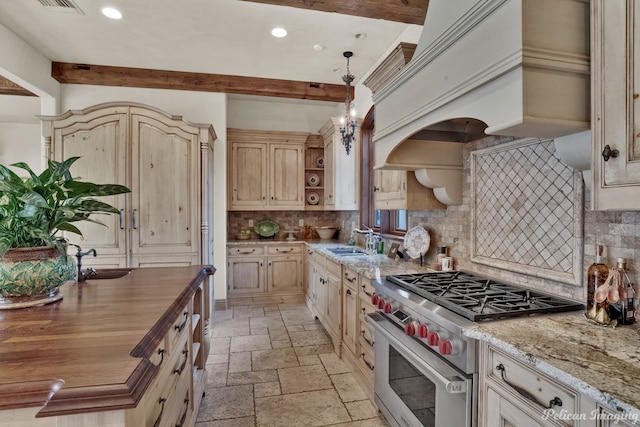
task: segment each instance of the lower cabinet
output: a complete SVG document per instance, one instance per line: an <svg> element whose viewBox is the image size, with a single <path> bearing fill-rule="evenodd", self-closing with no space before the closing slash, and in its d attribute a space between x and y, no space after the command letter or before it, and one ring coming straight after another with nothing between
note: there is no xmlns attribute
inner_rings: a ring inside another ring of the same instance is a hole
<svg viewBox="0 0 640 427"><path fill-rule="evenodd" d="M253 297L270 295L302 295L303 289L303 266L302 243L280 244L257 244L229 245L227 249L228 272L227 277L228 297Z"/></svg>

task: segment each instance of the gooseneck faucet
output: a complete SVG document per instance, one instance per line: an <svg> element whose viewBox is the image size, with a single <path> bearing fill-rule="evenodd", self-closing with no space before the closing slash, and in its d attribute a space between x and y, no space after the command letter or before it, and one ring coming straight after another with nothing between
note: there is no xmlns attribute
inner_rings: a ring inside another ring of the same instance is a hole
<svg viewBox="0 0 640 427"><path fill-rule="evenodd" d="M93 248L83 252L82 251L81 247L76 245L77 249L76 257L77 259L77 267L78 271L77 276L77 282L84 282L90 277L96 274L96 271L92 268L90 268L85 272L82 271L82 258L87 255L93 254L94 257L96 257L98 252Z"/></svg>
<svg viewBox="0 0 640 427"><path fill-rule="evenodd" d="M366 235L365 246L365 253L370 254L375 254L376 252L375 243L376 245L376 236L379 233L375 233L373 229L370 228L363 224L362 225L365 230L355 229L352 230L351 235L352 237L355 233L364 234Z"/></svg>

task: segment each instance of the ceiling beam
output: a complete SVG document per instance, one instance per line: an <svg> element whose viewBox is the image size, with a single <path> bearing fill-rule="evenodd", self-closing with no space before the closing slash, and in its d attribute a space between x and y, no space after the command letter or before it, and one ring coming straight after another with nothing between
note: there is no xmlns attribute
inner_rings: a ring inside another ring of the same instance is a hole
<svg viewBox="0 0 640 427"><path fill-rule="evenodd" d="M344 102L346 96L345 85L272 79L201 73L172 71L71 63L52 62L51 76L60 83L131 87L183 90L228 93L336 102Z"/></svg>
<svg viewBox="0 0 640 427"><path fill-rule="evenodd" d="M13 82L1 76L0 77L0 95L7 95L30 96L36 96L36 95Z"/></svg>
<svg viewBox="0 0 640 427"><path fill-rule="evenodd" d="M423 25L427 11L429 0L315 0L243 0L259 3L300 8L311 10L336 13L399 22L418 25Z"/></svg>

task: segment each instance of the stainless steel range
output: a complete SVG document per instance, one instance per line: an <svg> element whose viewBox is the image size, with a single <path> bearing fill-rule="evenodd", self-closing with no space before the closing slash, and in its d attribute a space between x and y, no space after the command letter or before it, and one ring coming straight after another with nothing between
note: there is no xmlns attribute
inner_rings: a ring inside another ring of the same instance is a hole
<svg viewBox="0 0 640 427"><path fill-rule="evenodd" d="M377 405L391 424L404 427L432 426L439 427L472 427L476 425L475 398L478 372L476 342L462 335L462 329L476 322L520 316L527 316L584 309L582 305L565 299L461 271L397 275L373 282L375 292L371 302L379 309L366 319L376 330L375 353L375 397Z"/></svg>

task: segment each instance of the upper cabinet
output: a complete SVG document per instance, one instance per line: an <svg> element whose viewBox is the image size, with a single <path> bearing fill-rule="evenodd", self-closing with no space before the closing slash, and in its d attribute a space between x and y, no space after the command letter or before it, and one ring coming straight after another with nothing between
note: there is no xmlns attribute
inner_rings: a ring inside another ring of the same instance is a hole
<svg viewBox="0 0 640 427"><path fill-rule="evenodd" d="M319 130L324 140L324 202L325 210L359 210L359 188L360 164L359 160L360 144L359 128L356 132L351 151L348 156L344 148L340 131L340 122L338 118L332 118Z"/></svg>
<svg viewBox="0 0 640 427"><path fill-rule="evenodd" d="M384 210L394 210L403 209L410 210L433 209L446 209L446 206L436 199L432 190L426 188L419 183L413 171L395 170L375 170L374 197L374 208Z"/></svg>
<svg viewBox="0 0 640 427"><path fill-rule="evenodd" d="M636 31L640 22L640 1L622 0L593 0L591 4L592 20L592 55L593 137L592 170L593 174L592 197L592 209L597 210L640 210L640 106L638 96L640 92L640 30Z"/></svg>
<svg viewBox="0 0 640 427"><path fill-rule="evenodd" d="M228 210L235 210L304 210L304 168L305 164L304 145L309 133L228 129L227 134L229 147L228 162Z"/></svg>
<svg viewBox="0 0 640 427"><path fill-rule="evenodd" d="M82 157L71 170L74 175L96 183L115 183L125 185L131 189L131 193L110 197L106 201L121 210L119 215L110 215L100 219L106 226L90 223L78 225L83 234L82 238L72 234L67 236L72 243L97 250L98 258L84 260L87 265L97 265L142 267L160 264L179 265L210 264L208 244L211 213L209 165L212 157L212 144L216 137L212 126L193 124L153 108L136 104L111 104L100 105L80 111L70 111L60 116L43 118L43 130L49 156L58 161L74 156Z"/></svg>

